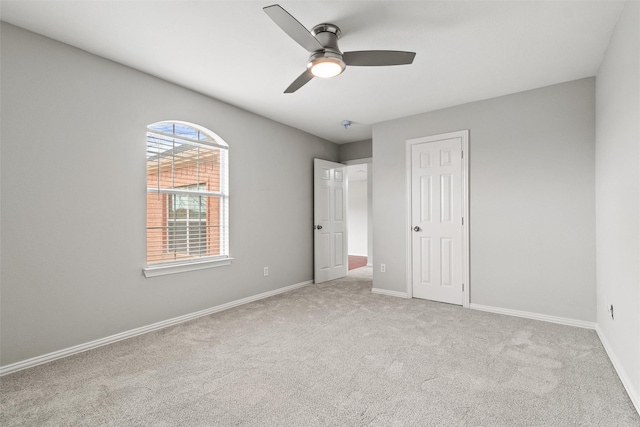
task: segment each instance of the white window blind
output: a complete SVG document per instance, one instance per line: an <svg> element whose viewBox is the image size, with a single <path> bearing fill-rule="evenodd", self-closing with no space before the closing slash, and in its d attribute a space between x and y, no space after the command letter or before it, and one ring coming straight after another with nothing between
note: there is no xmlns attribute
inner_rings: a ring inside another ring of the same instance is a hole
<svg viewBox="0 0 640 427"><path fill-rule="evenodd" d="M229 256L228 197L228 146L211 132L198 126L179 122L161 122L149 126L147 133L147 265L165 263L184 263L200 261L204 258L224 258Z"/></svg>

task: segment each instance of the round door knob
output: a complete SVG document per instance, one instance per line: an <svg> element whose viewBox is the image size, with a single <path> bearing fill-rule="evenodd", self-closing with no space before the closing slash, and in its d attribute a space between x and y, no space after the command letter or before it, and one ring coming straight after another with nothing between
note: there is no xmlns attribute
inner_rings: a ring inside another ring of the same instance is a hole
<svg viewBox="0 0 640 427"><path fill-rule="evenodd" d="M315 228L313 229L317 229L319 230L323 228L322 225L318 225L313 227Z"/></svg>
<svg viewBox="0 0 640 427"><path fill-rule="evenodd" d="M421 230L419 226L416 226L412 229L416 232L419 232Z"/></svg>

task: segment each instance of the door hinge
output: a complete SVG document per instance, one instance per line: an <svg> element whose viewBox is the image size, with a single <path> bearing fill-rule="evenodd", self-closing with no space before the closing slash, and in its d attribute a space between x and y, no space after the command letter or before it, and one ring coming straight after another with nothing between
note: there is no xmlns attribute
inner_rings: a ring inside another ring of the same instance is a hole
<svg viewBox="0 0 640 427"><path fill-rule="evenodd" d="M464 225L464 217L462 217L462 225Z"/></svg>
<svg viewBox="0 0 640 427"><path fill-rule="evenodd" d="M461 158L464 158L464 151L461 151Z"/></svg>
<svg viewBox="0 0 640 427"><path fill-rule="evenodd" d="M463 282L462 287L462 292L464 292L465 286Z"/></svg>

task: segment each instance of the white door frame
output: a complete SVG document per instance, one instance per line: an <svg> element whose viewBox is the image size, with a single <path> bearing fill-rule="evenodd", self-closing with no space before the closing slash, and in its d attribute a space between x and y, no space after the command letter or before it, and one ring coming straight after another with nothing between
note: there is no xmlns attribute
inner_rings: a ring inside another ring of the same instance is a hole
<svg viewBox="0 0 640 427"><path fill-rule="evenodd" d="M373 157L366 157L368 158L363 158L343 161L342 163L348 166L366 164L367 166L367 191L368 195L367 206L367 237L368 241L367 246L367 266L373 267L373 226L372 203L372 195L369 193L373 184L372 177Z"/></svg>
<svg viewBox="0 0 640 427"><path fill-rule="evenodd" d="M463 277L464 281L463 290L463 307L469 308L470 300L470 284L469 261L470 257L469 244L469 157L469 130L463 130L448 133L417 138L406 140L405 146L406 158L406 183L405 187L406 193L406 236L405 234L407 253L406 262L407 274L406 278L407 298L413 298L413 294L412 279L413 275L412 256L412 250L411 187L412 170L411 163L411 145L456 138L461 138L462 154L462 204L463 226Z"/></svg>

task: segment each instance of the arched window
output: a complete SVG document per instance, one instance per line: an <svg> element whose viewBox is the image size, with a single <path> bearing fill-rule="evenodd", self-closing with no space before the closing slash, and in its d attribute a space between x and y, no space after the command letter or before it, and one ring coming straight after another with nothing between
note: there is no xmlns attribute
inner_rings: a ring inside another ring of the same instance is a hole
<svg viewBox="0 0 640 427"><path fill-rule="evenodd" d="M181 265L215 266L215 261L223 261L229 258L228 195L228 145L211 131L193 124L175 121L167 121L148 125L147 132L147 266L144 273L148 277L151 271L163 274L180 271L175 269L160 273L163 267ZM207 265L206 261L211 261L213 265Z"/></svg>

